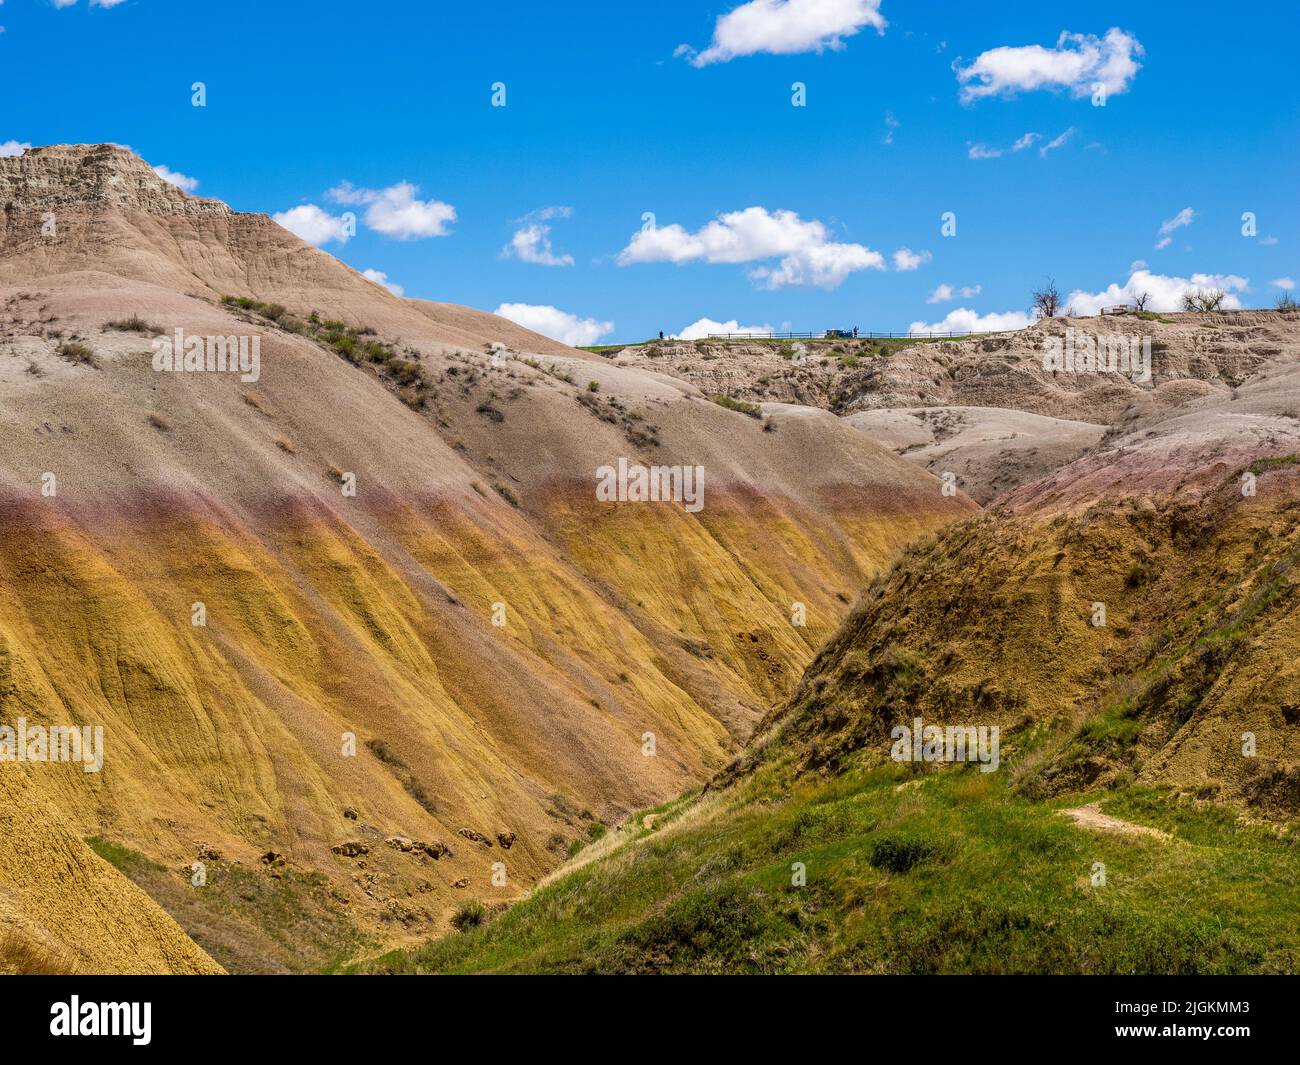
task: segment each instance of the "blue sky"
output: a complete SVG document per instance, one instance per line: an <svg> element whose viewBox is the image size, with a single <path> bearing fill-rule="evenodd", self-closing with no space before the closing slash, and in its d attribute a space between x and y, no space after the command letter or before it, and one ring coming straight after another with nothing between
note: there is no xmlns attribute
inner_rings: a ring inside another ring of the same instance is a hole
<svg viewBox="0 0 1300 1065"><path fill-rule="evenodd" d="M359 270L379 271L408 295L509 311L523 321L568 341L632 341L707 320L813 331L835 326L898 331L915 322L964 328L1019 322L1032 289L1048 275L1086 311L1142 288L1168 304L1189 284L1220 285L1242 306L1269 306L1299 272L1294 44L1300 19L1293 4L1259 3L1228 12L1210 3L961 4L891 0L780 0L632 3L341 3L150 0L3 0L0 20L0 152L48 143L118 141L240 210L278 214L317 240L342 234L345 211L356 217L355 235L320 245ZM194 82L206 85L206 107L191 106ZM956 214L956 235L941 235L943 213ZM793 83L804 83L806 106L792 106ZM496 82L505 84L505 107L491 106ZM1255 235L1243 235L1242 213L1255 214ZM1096 84L1106 85L1105 106L1093 106Z"/></svg>

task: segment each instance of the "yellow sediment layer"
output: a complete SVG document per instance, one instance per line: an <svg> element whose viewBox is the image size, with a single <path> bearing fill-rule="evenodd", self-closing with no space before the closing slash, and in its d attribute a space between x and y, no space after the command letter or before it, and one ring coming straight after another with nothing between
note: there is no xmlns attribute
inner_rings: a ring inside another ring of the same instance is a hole
<svg viewBox="0 0 1300 1065"><path fill-rule="evenodd" d="M427 878L444 913L458 896L451 883L468 875L472 891L485 895L490 862L506 855L459 839L458 829L518 834L507 860L516 885L532 883L558 860L552 837L582 831L556 812L557 804L607 817L667 799L722 765L770 700L786 693L867 575L914 533L909 518L816 523L786 500L715 501L699 521L671 507L625 509L557 498L551 518L566 533L556 546L514 510L443 503L355 513L355 521L307 504L274 508L255 527L206 505L154 507L149 521L72 518L51 506L9 511L0 525L0 719L104 727L105 768L93 775L69 765L0 766L0 774L26 774L14 805L21 811L39 800L59 809L63 836L51 840L129 900L137 890L85 848L77 836L105 835L180 870L203 842L246 862L271 849L356 891L352 871L329 847L358 831L341 813L350 806L381 832L452 842L455 858L407 869L371 863L386 876ZM139 954L141 967L202 968L206 957L191 944L171 945L158 913L139 934L159 943ZM29 916L39 909L44 871L39 862L12 904ZM86 942L90 967L117 965L111 945ZM789 622L794 602L807 604L807 628ZM368 898L358 895L357 920L374 920ZM642 753L646 732L655 734L655 757ZM344 752L345 733L356 735L355 757ZM205 625L192 625L196 603L203 605ZM505 625L492 624L499 603Z"/></svg>

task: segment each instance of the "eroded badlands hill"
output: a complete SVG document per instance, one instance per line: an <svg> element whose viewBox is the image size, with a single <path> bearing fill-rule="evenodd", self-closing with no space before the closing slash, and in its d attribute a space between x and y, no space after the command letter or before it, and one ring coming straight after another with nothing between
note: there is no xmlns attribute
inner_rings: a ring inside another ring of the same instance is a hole
<svg viewBox="0 0 1300 1065"><path fill-rule="evenodd" d="M1042 321L1023 331L960 340L844 339L825 341L664 341L604 353L620 363L655 369L693 383L705 391L751 402L793 402L830 409L881 444L936 473L952 472L965 492L985 504L1064 465L1095 445L1109 427L1123 428L1206 397L1226 395L1267 363L1300 355L1296 332L1272 311L1245 311L1216 314L1150 314ZM1136 343L1149 359L1150 376L1059 372L1044 363L1050 345L1078 347L1086 342L1107 352L1121 343Z"/></svg>
<svg viewBox="0 0 1300 1065"><path fill-rule="evenodd" d="M1249 318L1283 349L1242 380L1175 405L1135 408L1084 455L1005 495L986 511L922 538L870 586L845 623L815 658L792 697L768 716L740 756L703 791L629 822L597 859L576 863L486 926L370 962L378 972L1295 973L1300 967L1300 938L1295 927L1300 781L1300 367L1295 355L1300 313L1254 312ZM999 732L999 758L977 764L898 760L895 729L917 722ZM920 432L904 421L878 430Z"/></svg>
<svg viewBox="0 0 1300 1065"><path fill-rule="evenodd" d="M771 405L757 418L716 405L689 382L586 355L469 309L398 299L269 221L175 191L130 153L104 145L48 147L0 164L0 724L102 726L104 769L38 762L0 764L0 803L28 819L27 843L0 837L0 900L23 942L82 970L321 969L355 952L438 932L463 899L513 899L604 823L675 795L723 766L771 704L784 698L864 584L916 538L976 506L825 411ZM705 506L598 502L594 471L616 461L705 468ZM257 338L261 357L256 381L230 372L157 372L150 344L180 328L185 335ZM505 863L506 885L492 884L494 862Z"/></svg>

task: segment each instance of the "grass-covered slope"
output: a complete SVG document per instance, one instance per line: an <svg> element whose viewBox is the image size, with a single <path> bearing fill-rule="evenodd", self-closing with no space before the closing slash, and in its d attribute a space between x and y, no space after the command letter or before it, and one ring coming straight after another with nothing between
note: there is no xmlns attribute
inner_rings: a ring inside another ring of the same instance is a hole
<svg viewBox="0 0 1300 1065"><path fill-rule="evenodd" d="M1293 918L1300 900L1300 684L1300 522L1294 463L1274 456L1239 467L1222 460L1200 469L1198 494L1109 498L1063 511L1028 506L986 513L924 538L869 587L853 613L813 662L793 696L768 716L743 754L697 798L623 827L623 843L554 879L486 925L371 964L376 971L1261 973L1297 971L1300 940ZM967 766L916 767L890 761L891 727L920 717L929 724L999 727L1002 759L995 773ZM1239 491L1246 472L1255 474L1254 495Z"/></svg>
<svg viewBox="0 0 1300 1065"><path fill-rule="evenodd" d="M365 967L372 972L808 973L983 973L1287 972L1300 965L1300 938L1293 921L1300 848L1271 829L1244 824L1222 807L1174 798L1151 788L1107 792L1102 809L1127 820L1162 828L1172 837L1086 830L1058 812L1088 800L1077 795L1040 803L1012 793L1004 775L954 770L918 774L893 763L832 777L793 777L788 767L766 767L723 794L683 801L643 829L639 818L623 830L638 837L544 886L492 922L450 936L419 950L390 954ZM797 862L806 868L806 884L795 886ZM1093 883L1104 865L1105 884Z"/></svg>

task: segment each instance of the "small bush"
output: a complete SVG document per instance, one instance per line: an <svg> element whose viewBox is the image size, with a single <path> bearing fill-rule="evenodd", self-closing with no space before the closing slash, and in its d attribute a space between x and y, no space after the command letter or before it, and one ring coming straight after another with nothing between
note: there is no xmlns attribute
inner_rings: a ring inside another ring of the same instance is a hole
<svg viewBox="0 0 1300 1065"><path fill-rule="evenodd" d="M67 341L59 346L58 353L61 357L75 365L86 365L97 368L98 364L91 348L80 342Z"/></svg>
<svg viewBox="0 0 1300 1065"><path fill-rule="evenodd" d="M455 912L451 920L452 925L459 931L466 931L471 928L478 927L487 922L488 910L481 902L475 899L470 899L461 903Z"/></svg>
<svg viewBox="0 0 1300 1065"><path fill-rule="evenodd" d="M164 329L160 326L150 323L143 319L137 314L133 314L128 318L106 322L103 328L106 330L157 335L163 333Z"/></svg>
<svg viewBox="0 0 1300 1065"><path fill-rule="evenodd" d="M761 408L755 404L720 394L715 394L708 397L712 402L729 410L735 411L760 420L762 416Z"/></svg>
<svg viewBox="0 0 1300 1065"><path fill-rule="evenodd" d="M587 385L587 390L594 393L599 391L600 387L598 382L594 380L590 380Z"/></svg>
<svg viewBox="0 0 1300 1065"><path fill-rule="evenodd" d="M165 418L157 414L150 414L147 419L149 424L156 429L165 432L171 431L172 427L171 423Z"/></svg>

